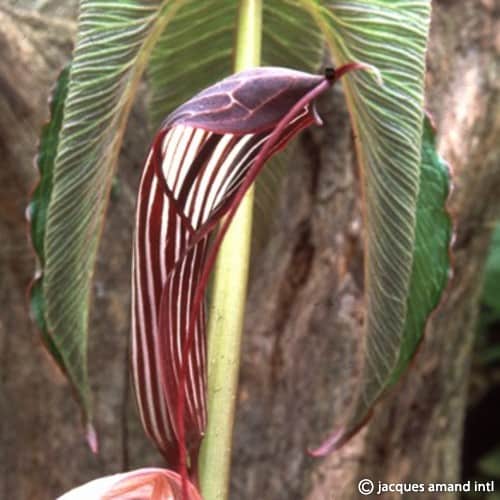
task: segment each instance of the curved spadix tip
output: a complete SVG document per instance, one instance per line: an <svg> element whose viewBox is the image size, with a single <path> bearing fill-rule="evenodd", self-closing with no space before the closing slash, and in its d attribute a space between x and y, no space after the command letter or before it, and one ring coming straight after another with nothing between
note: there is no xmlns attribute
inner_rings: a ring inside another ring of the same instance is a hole
<svg viewBox="0 0 500 500"><path fill-rule="evenodd" d="M338 80L339 79L346 74L352 71L365 71L371 74L374 79L379 86L383 86L383 80L382 75L380 71L376 66L370 64L354 61L356 62L349 62L343 65L336 69L330 68L325 68L325 78L330 81Z"/></svg>

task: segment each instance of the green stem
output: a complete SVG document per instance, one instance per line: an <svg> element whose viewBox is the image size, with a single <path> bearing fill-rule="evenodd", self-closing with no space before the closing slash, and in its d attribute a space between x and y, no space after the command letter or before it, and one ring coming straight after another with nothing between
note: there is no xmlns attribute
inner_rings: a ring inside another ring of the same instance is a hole
<svg viewBox="0 0 500 500"><path fill-rule="evenodd" d="M253 189L250 189L238 210L221 246L216 264L208 333L208 423L200 455L200 484L204 500L224 500L228 499L233 428L236 398L237 394L244 312L246 299L250 253L253 204ZM257 66L260 62L262 27L262 0L240 0L235 57L235 71Z"/></svg>

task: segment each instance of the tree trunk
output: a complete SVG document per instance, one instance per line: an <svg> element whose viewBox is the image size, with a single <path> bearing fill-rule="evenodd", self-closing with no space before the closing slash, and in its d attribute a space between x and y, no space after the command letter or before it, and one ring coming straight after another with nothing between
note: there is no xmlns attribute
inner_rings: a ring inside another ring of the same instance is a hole
<svg viewBox="0 0 500 500"><path fill-rule="evenodd" d="M363 318L362 239L358 181L349 120L339 85L318 104L326 126L304 133L289 170L271 241L255 260L248 306L234 453L232 499L362 499L356 487L361 478L394 483L459 482L460 455L469 366L483 265L493 221L500 211L500 166L498 161L500 128L498 68L500 49L498 11L493 0L435 1L428 59L427 104L437 123L439 150L452 166L454 187L450 207L455 217L454 272L443 303L428 325L425 339L407 375L378 406L368 425L340 451L322 460L309 458L305 451L322 440L345 410L356 381ZM90 367L102 453L96 459L86 447L80 430L78 411L68 388L44 354L27 313L25 293L35 262L27 242L23 211L37 176L32 164L40 128L46 118L49 89L69 55L76 26L70 18L46 17L33 11L13 11L0 5L0 149L2 161L0 191L2 240L0 297L3 305L0 320L0 498L51 499L78 483L126 468L161 464L161 460L139 427L126 373L127 341L129 326L129 280L131 221L140 172L150 135L145 129L142 99L134 110L120 163L118 187L112 201L97 270L91 326ZM46 14L73 15L75 10L55 11L57 2L43 2ZM418 499L443 498L427 492ZM383 499L401 498L400 494L384 494Z"/></svg>

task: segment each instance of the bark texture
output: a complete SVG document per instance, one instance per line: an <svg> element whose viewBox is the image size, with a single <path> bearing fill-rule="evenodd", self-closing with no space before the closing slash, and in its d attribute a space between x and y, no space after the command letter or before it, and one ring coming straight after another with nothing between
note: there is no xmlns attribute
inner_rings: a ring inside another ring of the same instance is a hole
<svg viewBox="0 0 500 500"><path fill-rule="evenodd" d="M423 344L408 374L378 406L371 422L341 451L321 460L308 458L305 449L320 442L346 408L356 380L363 317L362 234L357 175L348 118L340 89L319 105L326 127L305 133L288 175L270 243L255 262L248 309L235 440L232 499L268 499L351 500L362 498L357 489L358 480L425 483L458 481L469 364L482 268L493 221L500 212L500 109L498 67L500 52L498 9L491 0L435 1L428 59L427 104L436 121L440 152L454 167L454 189L450 207L456 217L453 277L442 306L432 318ZM37 175L32 162L41 125L47 117L49 88L70 54L75 29L73 1L61 9L57 2L23 2L23 7L38 7L42 10L13 10L5 0L0 6L0 232L3 241L0 262L0 499L52 499L70 487L95 477L131 467L162 464L160 458L144 436L138 424L126 374L127 340L129 329L129 272L133 206L142 163L149 140L141 101L134 110L120 163L118 187L113 196L97 269L91 325L90 366L101 445L99 458L89 452L80 433L78 411L68 388L44 354L26 308L25 292L35 262L27 241L24 210ZM418 495L419 499L443 498L429 493ZM402 498L398 493L381 498Z"/></svg>

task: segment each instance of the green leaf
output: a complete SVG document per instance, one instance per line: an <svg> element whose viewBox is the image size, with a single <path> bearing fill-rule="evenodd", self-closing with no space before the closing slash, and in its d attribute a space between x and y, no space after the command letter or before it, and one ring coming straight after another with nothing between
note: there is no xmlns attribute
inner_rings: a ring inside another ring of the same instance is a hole
<svg viewBox="0 0 500 500"><path fill-rule="evenodd" d="M365 397L356 399L348 419L343 428L333 434L327 443L327 448L340 446L364 421L372 407L383 391L396 383L407 368L423 337L427 321L430 315L438 306L449 278L450 270L450 249L452 234L452 220L446 208L450 187L450 178L447 164L436 152L435 130L427 115L424 119L421 149L422 155L419 179L419 192L416 213L416 229L409 292L407 298L407 310L402 334L399 340L397 357L373 392L367 392L365 384L369 384L370 389L374 387L369 378L376 376L369 361L372 354L368 351L364 353L368 361L365 366L360 393Z"/></svg>
<svg viewBox="0 0 500 500"><path fill-rule="evenodd" d="M378 370L369 360L377 356L368 350L364 353L367 359L362 383L363 397L357 401L351 420L351 426L356 427L365 418L371 408L383 391L396 383L408 367L423 337L428 318L438 305L448 281L450 270L450 248L452 232L452 222L446 207L450 186L449 172L446 163L436 153L435 132L429 118L425 116L422 139L422 156L420 172L419 192L416 213L416 227L409 292L407 298L407 308L403 331L398 340L396 359L392 359L388 370L383 373L383 378L377 379ZM382 337L379 344L382 351L386 348L386 340ZM379 381L374 384L373 379Z"/></svg>
<svg viewBox="0 0 500 500"><path fill-rule="evenodd" d="M67 95L70 64L62 70L55 85L50 101L50 118L48 123L43 126L40 137L39 152L36 161L40 176L39 183L33 192L31 201L28 208L29 214L32 243L39 259L40 264L43 268L45 260L45 252L44 243L47 213L53 184L53 175L54 165L59 139L59 133L62 125L64 104Z"/></svg>
<svg viewBox="0 0 500 500"><path fill-rule="evenodd" d="M117 159L130 108L153 45L180 5L181 1L139 0L111 1L88 0L81 3L78 38L70 71L63 115L62 110L64 98L58 99L57 128L53 117L51 136L43 141L41 157L52 167L41 169L40 191L35 194L33 211L36 215L33 220L34 245L40 256L43 279L33 289L33 308L38 324L42 326L48 344L58 363L62 365L82 405L85 421L90 419L90 395L87 372L87 333L91 283L97 250Z"/></svg>
<svg viewBox="0 0 500 500"><path fill-rule="evenodd" d="M405 344L405 335L414 256L417 203L420 179L423 92L426 46L430 16L430 0L304 0L303 4L308 7L323 32L336 65L357 61L376 67L381 73L383 85L378 84L370 72L351 73L342 79L355 136L355 142L361 174L365 231L364 245L365 265L365 298L366 306L364 348L365 365L355 405L355 410L344 430L344 438L362 423L369 408L393 376L401 355L401 346Z"/></svg>
<svg viewBox="0 0 500 500"><path fill-rule="evenodd" d="M316 72L321 63L324 52L324 37L309 12L302 6L300 1L294 0L264 0L263 24L262 66L281 66L308 72Z"/></svg>
<svg viewBox="0 0 500 500"><path fill-rule="evenodd" d="M66 372L64 360L53 341L47 327L44 314L43 279L41 272L45 262L45 234L47 213L53 184L53 170L59 139L59 133L62 125L64 104L67 95L69 72L69 64L61 73L56 83L50 102L50 118L48 123L42 128L39 147L39 153L36 161L40 176L40 180L32 195L28 210L30 224L32 245L37 255L40 275L36 277L31 286L30 293L30 304L33 317L40 331L45 345L62 371Z"/></svg>
<svg viewBox="0 0 500 500"><path fill-rule="evenodd" d="M450 266L449 250L452 232L452 222L445 205L449 194L450 181L448 167L436 152L435 132L429 118L425 117L424 122L422 146L422 159L420 177L420 185L417 208L416 236L409 294L407 301L407 314L400 349L398 362L387 385L397 382L411 360L423 336L427 319L432 311L438 306L444 289L448 281Z"/></svg>
<svg viewBox="0 0 500 500"><path fill-rule="evenodd" d="M154 126L157 127L169 113L202 89L230 74L232 70L233 50L238 2L234 1L208 0L201 2L197 0L188 0L180 10L178 14L162 35L152 54L148 71L151 89L150 112Z"/></svg>

